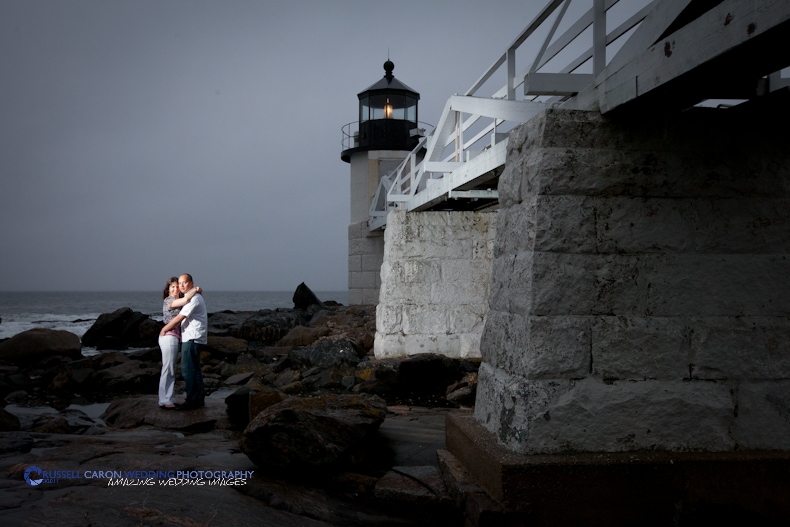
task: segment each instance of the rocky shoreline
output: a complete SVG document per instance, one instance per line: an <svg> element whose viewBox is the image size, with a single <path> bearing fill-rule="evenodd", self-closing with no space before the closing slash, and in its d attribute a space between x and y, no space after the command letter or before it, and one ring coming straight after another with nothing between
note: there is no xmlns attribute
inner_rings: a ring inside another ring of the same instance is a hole
<svg viewBox="0 0 790 527"><path fill-rule="evenodd" d="M226 311L209 314L209 342L200 355L208 395L206 408L181 413L159 409L156 396L161 360L155 341L162 324L126 307L101 316L80 341L55 330L32 330L0 342L0 394L8 407L0 410L0 464L4 470L0 506L3 516L23 522L33 516L40 525L57 524L38 509L43 500L59 499L70 515L84 507L98 523L111 522L103 508L111 495L127 512L110 520L118 524L176 524L172 510L132 507L141 490L105 488L108 481L60 481L35 487L26 484L21 472L34 465L43 470L61 470L76 463L85 470L100 459L102 468L166 470L243 467L256 475L235 488L211 489L211 496L229 504L243 498L245 512L297 514L301 525L357 525L420 525L429 517L439 525L457 525L458 517L444 489L435 456L411 469L396 466L403 458L386 434L428 420L438 438L446 411L473 405L479 362L433 355L377 360L371 355L375 330L375 307L323 303L302 283L294 295L294 308L245 312ZM54 410L38 414L14 414L14 409L46 405ZM166 489L193 500L209 490ZM102 405L103 414L93 418L80 409L86 405ZM102 350L98 356L82 357L82 345ZM270 525L291 525L293 520L272 518ZM242 526L244 513L226 510ZM196 514L194 525L209 525L204 516ZM183 393L183 381L177 380L176 393ZM184 453L201 444L201 453Z"/></svg>

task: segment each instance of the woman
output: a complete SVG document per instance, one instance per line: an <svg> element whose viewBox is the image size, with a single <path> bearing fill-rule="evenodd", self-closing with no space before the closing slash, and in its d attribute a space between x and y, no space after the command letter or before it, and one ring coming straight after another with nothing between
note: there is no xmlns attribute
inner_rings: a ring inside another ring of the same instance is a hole
<svg viewBox="0 0 790 527"><path fill-rule="evenodd" d="M166 409L172 409L176 408L174 397L175 369L180 341L180 328L178 325L159 338L159 344L162 354L162 367L159 386L159 407ZM180 312L180 308L187 304L196 293L203 292L200 287L191 288L182 298L180 294L177 277L171 277L164 288L163 293L163 320L166 325Z"/></svg>

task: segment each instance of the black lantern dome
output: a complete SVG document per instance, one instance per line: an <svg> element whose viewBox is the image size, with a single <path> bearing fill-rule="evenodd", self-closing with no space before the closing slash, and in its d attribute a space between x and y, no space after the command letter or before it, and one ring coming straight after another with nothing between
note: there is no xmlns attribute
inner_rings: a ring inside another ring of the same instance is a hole
<svg viewBox="0 0 790 527"><path fill-rule="evenodd" d="M354 147L342 152L341 158L347 162L350 158L350 154L357 151L378 150L393 150L410 151L418 144L419 136L413 132L418 126L418 101L421 95L395 78L392 72L394 68L394 63L388 60L384 64L385 75L377 82L358 94L359 104L359 125L358 136L355 140Z"/></svg>

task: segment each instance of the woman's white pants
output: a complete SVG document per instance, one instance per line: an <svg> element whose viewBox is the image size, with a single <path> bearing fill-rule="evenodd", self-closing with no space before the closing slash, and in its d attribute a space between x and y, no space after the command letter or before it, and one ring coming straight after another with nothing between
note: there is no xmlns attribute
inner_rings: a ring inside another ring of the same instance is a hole
<svg viewBox="0 0 790 527"><path fill-rule="evenodd" d="M175 404L174 396L175 370L180 342L178 338L171 335L159 336L159 344L162 354L162 366L159 385L159 406Z"/></svg>

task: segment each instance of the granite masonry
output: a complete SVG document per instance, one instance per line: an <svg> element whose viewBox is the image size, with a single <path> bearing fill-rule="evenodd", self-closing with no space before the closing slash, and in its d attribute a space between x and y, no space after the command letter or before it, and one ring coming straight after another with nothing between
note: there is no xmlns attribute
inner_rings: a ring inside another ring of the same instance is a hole
<svg viewBox="0 0 790 527"><path fill-rule="evenodd" d="M488 314L481 342L482 359L475 417L512 453L547 454L575 452L790 450L790 171L789 134L786 127L765 127L765 114L699 108L668 118L641 121L608 119L595 112L548 110L511 134L507 164L499 184L500 200ZM380 329L388 318L387 306L380 306Z"/></svg>
<svg viewBox="0 0 790 527"><path fill-rule="evenodd" d="M389 213L384 238L384 259L381 269L381 290L376 316L375 356L379 358L427 353L437 353L452 357L479 357L481 336L487 312L494 239L496 212L431 212L409 213L396 211Z"/></svg>

